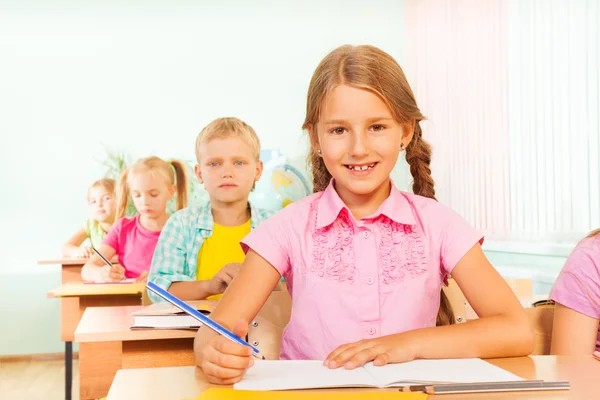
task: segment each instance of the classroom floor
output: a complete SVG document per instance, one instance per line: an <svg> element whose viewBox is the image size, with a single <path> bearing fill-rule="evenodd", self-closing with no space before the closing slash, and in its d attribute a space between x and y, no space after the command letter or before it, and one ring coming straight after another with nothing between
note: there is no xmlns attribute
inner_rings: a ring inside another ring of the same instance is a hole
<svg viewBox="0 0 600 400"><path fill-rule="evenodd" d="M65 376L64 360L4 361L0 360L0 399L5 400L64 400ZM79 399L79 375L78 360L73 360L73 382L72 399Z"/></svg>

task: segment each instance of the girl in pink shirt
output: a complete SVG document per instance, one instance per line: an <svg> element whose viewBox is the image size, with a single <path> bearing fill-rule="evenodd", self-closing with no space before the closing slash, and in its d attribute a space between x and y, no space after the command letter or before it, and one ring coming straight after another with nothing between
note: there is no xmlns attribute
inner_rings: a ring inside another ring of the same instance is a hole
<svg viewBox="0 0 600 400"><path fill-rule="evenodd" d="M380 365L424 358L495 357L527 355L532 351L533 335L524 311L508 286L487 260L480 246L483 237L456 213L435 201L433 182L430 172L431 147L423 139L419 123L423 118L401 68L391 56L372 46L343 46L330 53L317 67L309 87L304 129L308 130L311 143L311 160L315 194L288 206L245 237L243 245L247 255L240 272L226 291L211 317L241 336L246 335L247 325L259 311L282 274L285 278L292 297L291 319L282 335L281 359L320 359L330 368L342 366L351 369L370 361ZM230 384L239 381L252 362L249 350L201 327L196 338L196 360L211 383ZM442 284L450 273L481 318L455 326L448 302L441 294ZM414 180L412 194L397 190L389 178L400 153L404 153Z"/></svg>
<svg viewBox="0 0 600 400"><path fill-rule="evenodd" d="M589 354L600 348L600 229L593 232L581 241L569 256L550 294L550 298L556 302L554 317L551 352L553 354L566 354L570 355Z"/></svg>
<svg viewBox="0 0 600 400"><path fill-rule="evenodd" d="M98 249L105 258L110 259L117 253L120 264L114 264L112 268L106 265L99 256L94 254L82 269L82 278L87 281L102 282L120 281L127 278L134 278L140 281L145 280L151 265L152 257L161 231L169 217L167 213L167 202L177 193L177 210L187 206L187 188L188 182L185 164L177 159L167 162L157 157L150 157L139 160L129 168L124 170L119 179L117 191L118 202L116 214L116 223L107 235ZM131 197L138 214L130 219L124 216Z"/></svg>

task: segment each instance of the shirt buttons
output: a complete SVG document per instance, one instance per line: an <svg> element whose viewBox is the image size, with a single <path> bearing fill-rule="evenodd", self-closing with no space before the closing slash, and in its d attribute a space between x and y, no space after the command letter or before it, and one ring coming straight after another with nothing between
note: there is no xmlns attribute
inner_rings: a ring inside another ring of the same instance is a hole
<svg viewBox="0 0 600 400"><path fill-rule="evenodd" d="M374 283L374 279L372 277L368 277L366 281L368 283L366 284L372 285Z"/></svg>
<svg viewBox="0 0 600 400"><path fill-rule="evenodd" d="M364 231L362 234L364 238L368 238L370 236L370 232L368 231Z"/></svg>
<svg viewBox="0 0 600 400"><path fill-rule="evenodd" d="M374 327L370 327L368 330L369 335L374 335L376 333L376 329Z"/></svg>

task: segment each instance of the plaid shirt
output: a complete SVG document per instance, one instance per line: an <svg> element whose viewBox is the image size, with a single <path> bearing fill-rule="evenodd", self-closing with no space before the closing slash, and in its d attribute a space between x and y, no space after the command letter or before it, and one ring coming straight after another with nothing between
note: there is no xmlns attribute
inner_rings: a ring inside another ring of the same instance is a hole
<svg viewBox="0 0 600 400"><path fill-rule="evenodd" d="M212 235L214 228L214 223L210 201L203 206L186 208L178 211L171 216L163 228L156 246L148 279L166 291L173 282L182 281L196 281L197 257L205 239ZM273 211L255 208L250 202L251 224L252 229L272 215ZM148 295L153 302L162 301L159 297L148 291Z"/></svg>

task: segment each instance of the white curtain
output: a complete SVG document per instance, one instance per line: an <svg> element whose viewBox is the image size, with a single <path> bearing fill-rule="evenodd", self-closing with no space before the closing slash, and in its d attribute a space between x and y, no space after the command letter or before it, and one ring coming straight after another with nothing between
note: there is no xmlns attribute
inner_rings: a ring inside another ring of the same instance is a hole
<svg viewBox="0 0 600 400"><path fill-rule="evenodd" d="M550 243L573 242L600 225L600 149L599 102L600 68L599 64L600 10L597 0L462 0L407 0L406 5L406 53L404 67L422 110L429 119L423 125L425 137L434 145L432 168L439 200L452 207L492 239Z"/></svg>

